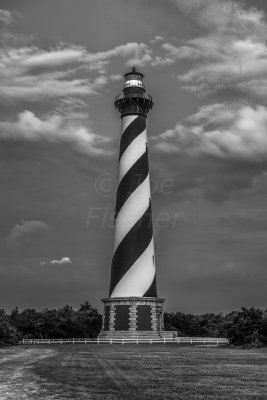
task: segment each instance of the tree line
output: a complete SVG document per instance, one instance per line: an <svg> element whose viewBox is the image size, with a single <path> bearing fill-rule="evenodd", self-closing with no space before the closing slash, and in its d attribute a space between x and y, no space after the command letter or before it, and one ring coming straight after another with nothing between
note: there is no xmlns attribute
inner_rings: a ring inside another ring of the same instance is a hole
<svg viewBox="0 0 267 400"><path fill-rule="evenodd" d="M92 338L97 337L102 325L102 315L86 301L85 303L81 304L78 310L74 310L72 306L66 305L58 309L45 309L41 311L37 311L34 309L26 309L20 312L17 307L8 315L5 311L0 309L0 344L15 344L23 338L26 339L38 338L42 339L61 338L81 338L85 337Z"/></svg>
<svg viewBox="0 0 267 400"><path fill-rule="evenodd" d="M179 336L217 337L221 337L228 338L231 344L236 345L249 345L258 346L267 345L267 308L265 311L253 307L249 308L242 307L242 309L238 311L233 311L227 314L220 313L218 314L209 313L200 315L186 314L180 312L174 313L165 313L165 330L171 330L178 331Z"/></svg>
<svg viewBox="0 0 267 400"><path fill-rule="evenodd" d="M26 309L20 312L17 307L8 315L3 309L0 309L0 345L15 344L24 337L24 339L41 338L45 339L60 338L95 338L100 333L102 322L102 315L86 301L85 303L81 304L78 310L74 310L72 306L67 305L57 309L37 311L34 309ZM220 313L216 314L211 313L198 315L188 314L179 312L173 313L164 313L164 318L165 330L172 331L178 331L179 336L218 337L225 337L229 339L231 344L238 345L251 345L256 346L267 345L267 310L264 311L257 308L252 307L248 309L243 307L241 310L231 312L227 314Z"/></svg>

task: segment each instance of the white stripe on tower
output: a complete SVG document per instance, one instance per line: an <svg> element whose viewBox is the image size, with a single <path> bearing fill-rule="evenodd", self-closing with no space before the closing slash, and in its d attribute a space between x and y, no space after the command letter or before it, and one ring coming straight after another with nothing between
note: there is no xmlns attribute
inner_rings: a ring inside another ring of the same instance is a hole
<svg viewBox="0 0 267 400"><path fill-rule="evenodd" d="M142 216L146 211L149 206L149 198L147 194L150 190L149 179L148 175L144 182L138 186L136 190L135 190L124 204L117 216L115 223L114 248L113 254L114 253L119 244L126 235L134 225Z"/></svg>
<svg viewBox="0 0 267 400"><path fill-rule="evenodd" d="M151 208L151 198L149 178L146 125L146 117L143 115L126 115L122 117L122 132L120 148L119 175L119 184L117 194L115 224L114 251L112 263L112 267L110 293L110 297L140 297L145 296L156 297L155 274L154 251Z"/></svg>
<svg viewBox="0 0 267 400"><path fill-rule="evenodd" d="M134 164L141 156L146 150L147 142L147 138L146 129L141 133L131 142L122 155L120 159L119 168L119 183L125 174ZM132 119L131 116L126 117L122 118L122 133L123 133L128 125L127 122L128 119ZM137 116L133 116L135 117L132 121L132 123L135 118L137 118Z"/></svg>

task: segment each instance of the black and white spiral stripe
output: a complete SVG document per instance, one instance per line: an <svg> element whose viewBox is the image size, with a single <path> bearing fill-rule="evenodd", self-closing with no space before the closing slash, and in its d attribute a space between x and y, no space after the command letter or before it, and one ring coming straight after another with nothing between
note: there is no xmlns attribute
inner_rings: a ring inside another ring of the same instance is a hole
<svg viewBox="0 0 267 400"><path fill-rule="evenodd" d="M146 117L142 115L127 115L122 117L122 133L120 145L119 166L119 181L116 200L115 223L114 251L112 261L110 291L110 297L157 297L156 288L154 252L151 206L151 200L147 144L146 123Z"/></svg>

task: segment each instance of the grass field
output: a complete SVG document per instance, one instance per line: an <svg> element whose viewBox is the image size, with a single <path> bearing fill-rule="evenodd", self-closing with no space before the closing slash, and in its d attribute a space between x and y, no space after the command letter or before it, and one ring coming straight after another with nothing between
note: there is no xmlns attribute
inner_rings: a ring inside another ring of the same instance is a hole
<svg viewBox="0 0 267 400"><path fill-rule="evenodd" d="M242 349L200 346L158 345L92 345L83 345L24 346L0 349L0 400L33 399L47 400L62 399L126 400L197 399L267 399L267 349L246 350Z"/></svg>

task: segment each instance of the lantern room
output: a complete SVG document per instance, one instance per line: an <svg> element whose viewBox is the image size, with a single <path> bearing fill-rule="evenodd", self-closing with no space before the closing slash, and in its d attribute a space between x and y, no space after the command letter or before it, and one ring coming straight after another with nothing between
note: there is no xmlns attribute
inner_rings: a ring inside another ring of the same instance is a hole
<svg viewBox="0 0 267 400"><path fill-rule="evenodd" d="M137 72L135 68L133 67L132 71L126 74L125 75L125 83L124 88L130 88L134 87L137 88L141 88L144 90L143 80L144 76L142 73Z"/></svg>

